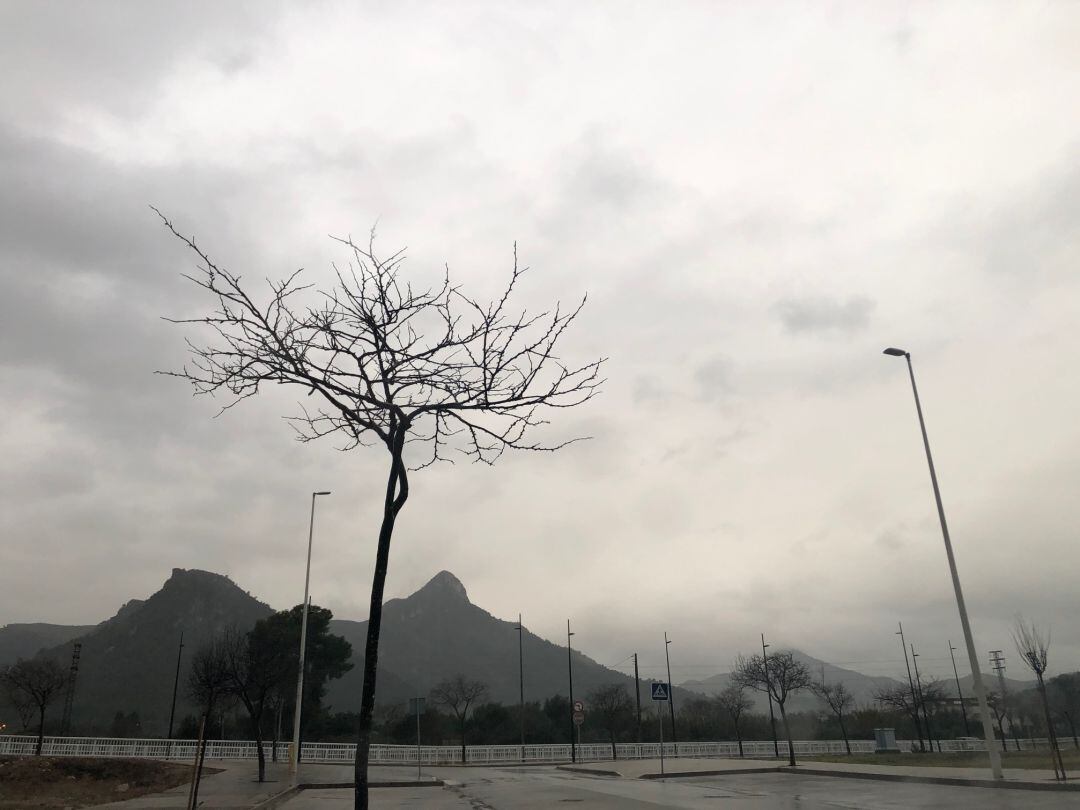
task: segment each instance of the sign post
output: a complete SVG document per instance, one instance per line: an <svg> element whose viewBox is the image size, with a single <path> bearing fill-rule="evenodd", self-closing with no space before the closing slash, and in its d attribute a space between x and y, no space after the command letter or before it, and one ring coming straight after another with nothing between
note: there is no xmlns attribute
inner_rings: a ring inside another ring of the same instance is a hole
<svg viewBox="0 0 1080 810"><path fill-rule="evenodd" d="M668 701L670 698L670 689L669 684L662 682L653 682L651 685L651 696L653 701ZM658 706L657 715L658 713L660 732L660 758L661 776L665 773L664 766L663 710Z"/></svg>
<svg viewBox="0 0 1080 810"><path fill-rule="evenodd" d="M420 726L420 715L425 712L426 699L423 697L409 698L409 709L411 713L415 713L416 719L417 745L417 765L418 781L422 780L421 769L421 749Z"/></svg>
<svg viewBox="0 0 1080 810"><path fill-rule="evenodd" d="M577 744L580 748L580 738L581 726L585 719L585 707L583 701L579 700L575 700L573 704L572 720L575 726L575 730L577 738Z"/></svg>

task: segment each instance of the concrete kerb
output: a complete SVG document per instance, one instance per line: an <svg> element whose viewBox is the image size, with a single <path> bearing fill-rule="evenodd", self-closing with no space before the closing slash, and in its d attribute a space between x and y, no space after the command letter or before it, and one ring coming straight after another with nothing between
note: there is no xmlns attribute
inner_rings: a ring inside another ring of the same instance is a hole
<svg viewBox="0 0 1080 810"><path fill-rule="evenodd" d="M771 766L740 769L733 769L675 772L641 774L637 778L645 780L654 780L670 778L687 778L701 776L719 776L723 775L734 776L749 774L774 773L782 770L789 766Z"/></svg>
<svg viewBox="0 0 1080 810"><path fill-rule="evenodd" d="M287 788L271 797L253 806L251 810L274 810L304 790L331 789L349 789L355 787L355 782L324 782L320 783L303 783ZM384 788L441 787L445 785L444 781L440 780L416 781L381 781L369 783L369 788L373 789Z"/></svg>
<svg viewBox="0 0 1080 810"><path fill-rule="evenodd" d="M809 775L884 781L889 781L971 787L1044 791L1080 791L1080 783L1063 783L986 779L895 773L884 772L846 771L799 766L782 766L776 771L796 775Z"/></svg>

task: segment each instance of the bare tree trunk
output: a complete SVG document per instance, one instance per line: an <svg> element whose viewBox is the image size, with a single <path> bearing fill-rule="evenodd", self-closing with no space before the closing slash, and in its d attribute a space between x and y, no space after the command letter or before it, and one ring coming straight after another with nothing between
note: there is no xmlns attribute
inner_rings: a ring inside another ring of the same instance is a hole
<svg viewBox="0 0 1080 810"><path fill-rule="evenodd" d="M843 738L845 745L846 751L849 756L852 754L850 744L842 716L842 714L838 716L840 728Z"/></svg>
<svg viewBox="0 0 1080 810"><path fill-rule="evenodd" d="M616 744L615 739L614 731L610 731L610 736L612 756L613 761L617 760Z"/></svg>
<svg viewBox="0 0 1080 810"><path fill-rule="evenodd" d="M1060 777L1063 781L1067 779L1052 719L1047 695L1043 677L1041 672L1036 672L1038 683L1038 690L1044 709L1046 718L1048 735L1055 766L1055 777L1060 769Z"/></svg>
<svg viewBox="0 0 1080 810"><path fill-rule="evenodd" d="M266 773L266 761L262 739L261 724L261 716L262 712L260 707L260 712L253 720L253 729L256 742L256 747L258 767L258 781L261 783L265 781Z"/></svg>
<svg viewBox="0 0 1080 810"><path fill-rule="evenodd" d="M365 651L365 664L354 775L354 810L368 810L368 774L369 752L376 687L376 680L384 587L388 566L388 555L396 517L408 497L407 476L402 456L406 427L395 425L393 433L392 460L384 503L384 513L380 529L370 603L368 627Z"/></svg>
<svg viewBox="0 0 1080 810"><path fill-rule="evenodd" d="M735 722L735 729L737 738L739 753L740 758L744 758L743 743L739 726L737 719Z"/></svg>
<svg viewBox="0 0 1080 810"><path fill-rule="evenodd" d="M35 751L35 756L41 756L43 748L44 727L46 707L43 703L39 708L39 728Z"/></svg>
<svg viewBox="0 0 1080 810"><path fill-rule="evenodd" d="M466 740L466 732L465 725L466 721L464 717L461 718L461 744L462 764L465 765L467 761Z"/></svg>
<svg viewBox="0 0 1080 810"><path fill-rule="evenodd" d="M271 758L274 763L278 763L278 744L280 736L282 712L283 708L283 702L279 699L276 704L274 725L272 733L273 736Z"/></svg>
<svg viewBox="0 0 1080 810"><path fill-rule="evenodd" d="M796 763L793 741L785 709L784 703L777 701L780 710L786 738L788 742L789 750L789 766L795 767Z"/></svg>

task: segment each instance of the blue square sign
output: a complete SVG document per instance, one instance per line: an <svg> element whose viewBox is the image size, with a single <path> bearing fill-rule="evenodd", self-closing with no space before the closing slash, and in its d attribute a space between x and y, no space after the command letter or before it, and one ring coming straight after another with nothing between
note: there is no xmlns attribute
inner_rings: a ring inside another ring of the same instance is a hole
<svg viewBox="0 0 1080 810"><path fill-rule="evenodd" d="M662 701L668 700L670 691L668 684L663 682L653 682L651 685L651 696L653 700Z"/></svg>

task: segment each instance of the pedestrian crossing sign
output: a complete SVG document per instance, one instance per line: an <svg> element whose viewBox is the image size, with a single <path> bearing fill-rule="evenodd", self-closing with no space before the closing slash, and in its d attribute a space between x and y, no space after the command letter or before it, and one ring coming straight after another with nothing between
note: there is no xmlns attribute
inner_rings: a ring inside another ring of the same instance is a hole
<svg viewBox="0 0 1080 810"><path fill-rule="evenodd" d="M661 701L665 701L669 699L669 684L662 682L653 682L651 685L651 696L653 700Z"/></svg>

